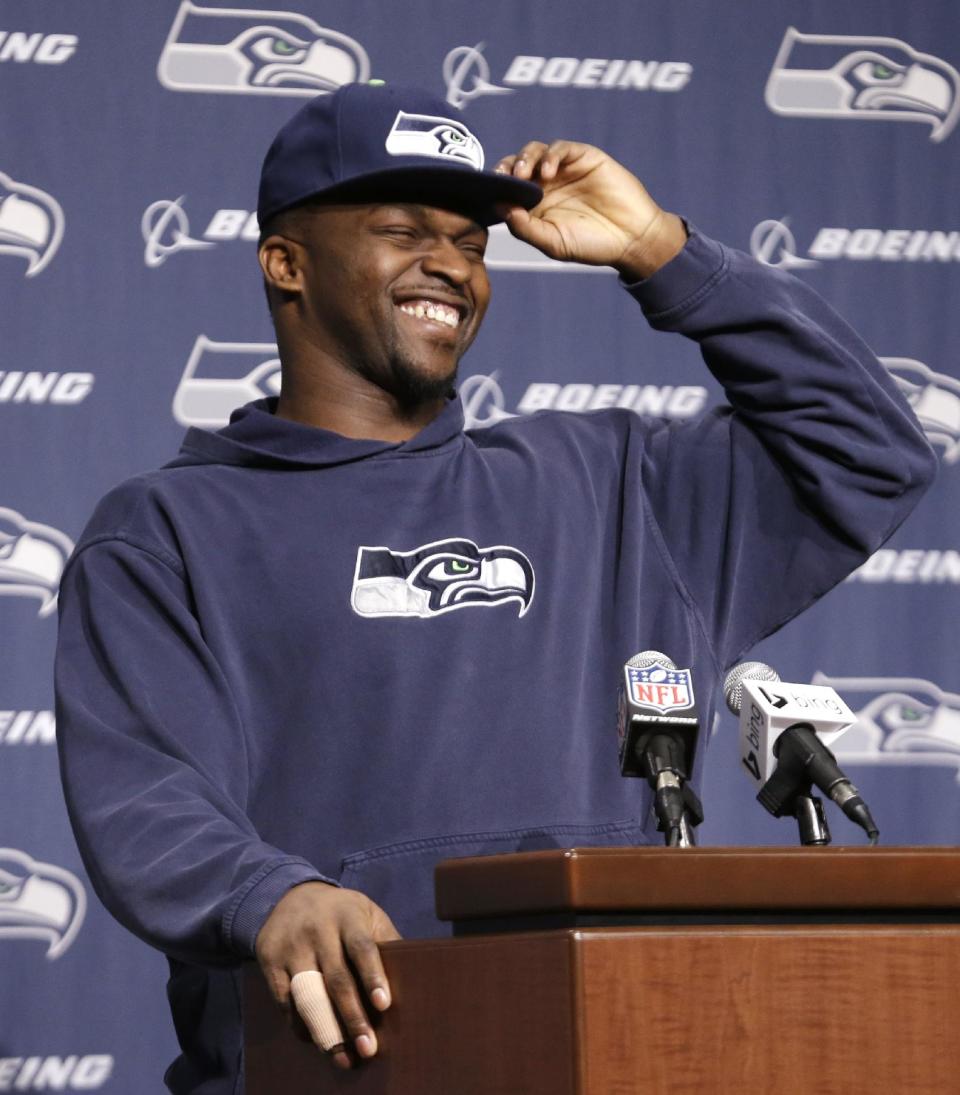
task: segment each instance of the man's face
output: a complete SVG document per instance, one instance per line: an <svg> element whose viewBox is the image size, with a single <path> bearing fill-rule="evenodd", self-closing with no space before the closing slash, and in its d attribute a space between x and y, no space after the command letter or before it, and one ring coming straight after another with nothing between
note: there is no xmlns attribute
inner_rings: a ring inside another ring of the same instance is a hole
<svg viewBox="0 0 960 1095"><path fill-rule="evenodd" d="M309 207L299 224L298 239L305 251L303 306L306 337L313 346L409 406L447 393L455 377L458 363L476 335L489 301L490 289L483 258L488 232L466 215L431 206L408 203L364 204Z"/></svg>

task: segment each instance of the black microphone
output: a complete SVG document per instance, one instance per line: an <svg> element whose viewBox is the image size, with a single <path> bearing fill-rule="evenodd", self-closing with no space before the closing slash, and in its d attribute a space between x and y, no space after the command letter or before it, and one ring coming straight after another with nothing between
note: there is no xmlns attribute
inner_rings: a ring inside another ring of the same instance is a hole
<svg viewBox="0 0 960 1095"><path fill-rule="evenodd" d="M678 668L670 658L658 651L644 651L626 662L619 690L618 727L620 768L622 776L645 778L654 793L654 806L658 821L658 830L664 832L667 846L680 846L693 844L692 826L702 823L703 813L699 800L687 782L694 758L699 728L691 670Z"/></svg>
<svg viewBox="0 0 960 1095"><path fill-rule="evenodd" d="M773 749L778 761L777 768L757 796L762 805L775 816L782 816L784 807L799 785L812 783L831 799L853 822L862 827L874 844L879 836L879 831L866 803L855 786L840 768L832 751L822 742L813 724L800 722L787 727L774 744Z"/></svg>
<svg viewBox="0 0 960 1095"><path fill-rule="evenodd" d="M734 667L724 681L724 694L729 710L740 718L742 766L760 788L757 799L773 816L796 815L797 799L813 783L876 842L879 832L868 808L855 786L844 773L822 736L834 740L855 721L855 716L832 688L816 685L802 685L782 683L776 671L760 662L747 662Z"/></svg>

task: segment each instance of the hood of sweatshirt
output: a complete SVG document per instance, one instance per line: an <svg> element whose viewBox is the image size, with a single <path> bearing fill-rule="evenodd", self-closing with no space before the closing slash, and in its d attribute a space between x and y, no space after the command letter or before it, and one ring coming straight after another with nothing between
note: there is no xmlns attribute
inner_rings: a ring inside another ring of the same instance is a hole
<svg viewBox="0 0 960 1095"><path fill-rule="evenodd" d="M434 449L459 442L464 428L464 416L460 397L456 396L448 401L438 416L412 438L400 443L374 439L354 439L323 429L277 417L275 413L278 399L274 397L254 401L234 411L227 426L216 433L192 427L187 431L178 455L167 467L180 467L205 464L301 469L340 465L385 454L400 455Z"/></svg>

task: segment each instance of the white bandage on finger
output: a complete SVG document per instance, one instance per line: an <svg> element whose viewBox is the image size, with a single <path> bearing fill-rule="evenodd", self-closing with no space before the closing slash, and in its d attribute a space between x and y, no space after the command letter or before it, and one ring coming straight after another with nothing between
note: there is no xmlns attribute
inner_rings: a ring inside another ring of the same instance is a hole
<svg viewBox="0 0 960 1095"><path fill-rule="evenodd" d="M291 992L296 1009L308 1028L313 1039L325 1052L337 1046L345 1044L345 1039L337 1019L324 983L323 975L318 970L308 970L295 974L291 981Z"/></svg>

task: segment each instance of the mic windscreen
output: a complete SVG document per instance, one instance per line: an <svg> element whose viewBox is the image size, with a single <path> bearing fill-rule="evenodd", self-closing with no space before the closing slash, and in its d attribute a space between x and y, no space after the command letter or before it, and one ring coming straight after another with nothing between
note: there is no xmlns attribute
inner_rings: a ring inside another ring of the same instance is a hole
<svg viewBox="0 0 960 1095"><path fill-rule="evenodd" d="M732 668L725 678L723 688L725 702L733 715L739 716L741 710L744 680L769 681L779 681L780 677L776 670L762 662L756 661L742 662Z"/></svg>
<svg viewBox="0 0 960 1095"><path fill-rule="evenodd" d="M668 669L677 669L676 665L674 661L661 652L653 650L647 650L634 655L626 664L627 667L638 668L646 668L658 664Z"/></svg>

